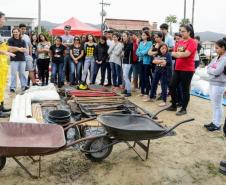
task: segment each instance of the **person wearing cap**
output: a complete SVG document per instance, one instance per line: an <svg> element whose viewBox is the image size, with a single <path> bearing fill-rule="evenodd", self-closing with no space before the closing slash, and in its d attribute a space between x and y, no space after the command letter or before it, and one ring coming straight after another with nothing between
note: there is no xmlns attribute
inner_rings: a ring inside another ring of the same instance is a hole
<svg viewBox="0 0 226 185"><path fill-rule="evenodd" d="M70 48L73 44L74 37L71 35L70 34L71 30L71 26L69 25L65 25L64 29L65 33L63 36L61 36L63 43L63 45L67 48L66 51L66 57L65 55L64 60L63 75L62 80L65 81L65 77L66 75L66 79L69 83L69 71L71 70L69 70L71 58L70 55Z"/></svg>

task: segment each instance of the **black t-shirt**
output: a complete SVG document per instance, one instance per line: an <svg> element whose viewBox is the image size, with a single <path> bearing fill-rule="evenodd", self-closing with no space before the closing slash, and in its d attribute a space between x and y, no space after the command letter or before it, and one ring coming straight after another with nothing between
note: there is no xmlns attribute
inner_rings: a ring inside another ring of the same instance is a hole
<svg viewBox="0 0 226 185"><path fill-rule="evenodd" d="M64 61L64 52L66 49L67 48L63 45L58 46L58 48L55 44L50 47L50 52L51 50L53 55L52 58L52 62L55 63L63 63Z"/></svg>
<svg viewBox="0 0 226 185"><path fill-rule="evenodd" d="M26 44L24 40L20 39L10 38L8 41L8 45L10 46L22 48L26 48ZM25 61L25 54L22 52L16 51L18 52L13 53L17 56L13 57L9 58L12 60L10 61Z"/></svg>
<svg viewBox="0 0 226 185"><path fill-rule="evenodd" d="M79 57L81 55L82 51L83 50L85 50L81 47L83 46L77 47L76 48L73 44L70 48L71 51L72 49L72 53L75 58ZM81 60L80 58L79 61Z"/></svg>

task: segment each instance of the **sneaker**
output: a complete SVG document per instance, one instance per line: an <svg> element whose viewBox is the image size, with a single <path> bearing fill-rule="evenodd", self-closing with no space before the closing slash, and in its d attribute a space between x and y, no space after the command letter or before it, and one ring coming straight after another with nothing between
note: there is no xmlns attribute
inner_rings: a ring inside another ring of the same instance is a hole
<svg viewBox="0 0 226 185"><path fill-rule="evenodd" d="M212 121L211 123L207 124L204 124L205 129L206 128L210 127L214 125Z"/></svg>
<svg viewBox="0 0 226 185"><path fill-rule="evenodd" d="M170 107L165 110L170 111L177 111L177 107L176 107L172 105Z"/></svg>
<svg viewBox="0 0 226 185"><path fill-rule="evenodd" d="M187 111L183 109L182 109L176 113L177 116L181 116L187 114Z"/></svg>
<svg viewBox="0 0 226 185"><path fill-rule="evenodd" d="M103 86L107 87L112 86L112 84L108 83Z"/></svg>
<svg viewBox="0 0 226 185"><path fill-rule="evenodd" d="M129 97L132 96L131 93L127 93L126 95L125 93L125 97Z"/></svg>
<svg viewBox="0 0 226 185"><path fill-rule="evenodd" d="M208 127L207 126L207 130L211 132L216 131L220 131L221 130L221 126L217 127L217 126L213 124L212 126Z"/></svg>
<svg viewBox="0 0 226 185"><path fill-rule="evenodd" d="M40 86L36 83L35 83L33 84L31 85L33 86Z"/></svg>
<svg viewBox="0 0 226 185"><path fill-rule="evenodd" d="M105 85L103 83L99 83L100 87L101 86Z"/></svg>
<svg viewBox="0 0 226 185"><path fill-rule="evenodd" d="M145 95L143 94L139 94L138 97L143 97Z"/></svg>
<svg viewBox="0 0 226 185"><path fill-rule="evenodd" d="M163 107L167 105L166 102L163 102L158 105L159 107Z"/></svg>
<svg viewBox="0 0 226 185"><path fill-rule="evenodd" d="M12 93L15 93L15 90L14 89L10 89L11 94Z"/></svg>
<svg viewBox="0 0 226 185"><path fill-rule="evenodd" d="M149 97L149 95L143 95L144 100L145 99L148 99Z"/></svg>

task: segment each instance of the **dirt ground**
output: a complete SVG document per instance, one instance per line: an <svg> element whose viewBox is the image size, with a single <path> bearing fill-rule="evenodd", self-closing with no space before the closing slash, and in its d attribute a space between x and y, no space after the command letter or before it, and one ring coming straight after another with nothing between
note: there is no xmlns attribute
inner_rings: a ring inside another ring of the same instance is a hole
<svg viewBox="0 0 226 185"><path fill-rule="evenodd" d="M175 116L175 113L167 112L160 113L160 119L164 120L163 124L169 127L173 125L177 122L189 118L195 118L194 122L188 123L181 126L176 129L176 135L151 141L151 147L148 160L143 162L137 157L135 153L124 144L115 145L113 151L109 157L101 163L92 163L88 160L78 151L71 149L49 156L42 157L42 163L41 178L37 180L32 180L12 159L8 159L5 167L0 173L0 185L53 185L57 184L74 185L161 185L175 185L179 184L188 185L194 184L201 185L226 185L226 176L221 175L218 171L219 161L226 157L225 144L225 139L222 132L209 133L202 127L204 123L209 123L211 116L211 111L210 102L196 97L191 97L191 101L188 110L188 115L181 117ZM143 103L140 98L135 95L129 99L151 112L158 110L158 102L152 103ZM24 157L19 158L33 173L37 173L37 164L33 165L30 159ZM7 96L6 99L7 104L10 104L12 96ZM226 113L226 108L223 109ZM0 120L1 123L5 120Z"/></svg>

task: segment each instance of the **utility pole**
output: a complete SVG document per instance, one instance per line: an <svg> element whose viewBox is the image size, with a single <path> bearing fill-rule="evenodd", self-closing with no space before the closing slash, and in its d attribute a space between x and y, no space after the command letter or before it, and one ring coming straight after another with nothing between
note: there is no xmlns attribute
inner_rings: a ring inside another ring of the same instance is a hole
<svg viewBox="0 0 226 185"><path fill-rule="evenodd" d="M193 0L192 9L192 24L194 27L194 21L195 7L195 0Z"/></svg>
<svg viewBox="0 0 226 185"><path fill-rule="evenodd" d="M41 32L41 0L38 0L38 34L42 33Z"/></svg>
<svg viewBox="0 0 226 185"><path fill-rule="evenodd" d="M186 18L186 12L187 6L186 8L187 3L186 0L184 0L184 21Z"/></svg>
<svg viewBox="0 0 226 185"><path fill-rule="evenodd" d="M104 18L106 15L106 13L104 9L104 6L110 6L110 3L105 3L104 0L102 0L102 2L98 4L101 4L101 14L100 12L101 18L101 30L103 33L104 29Z"/></svg>

